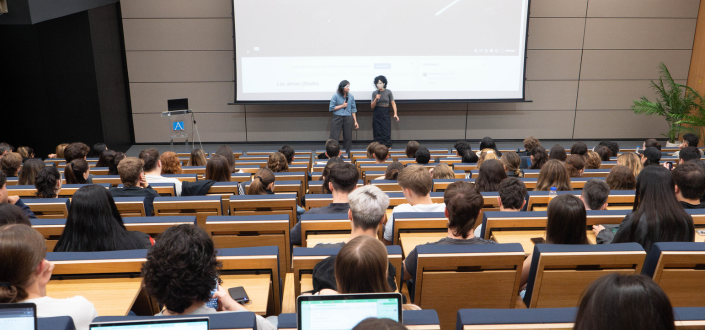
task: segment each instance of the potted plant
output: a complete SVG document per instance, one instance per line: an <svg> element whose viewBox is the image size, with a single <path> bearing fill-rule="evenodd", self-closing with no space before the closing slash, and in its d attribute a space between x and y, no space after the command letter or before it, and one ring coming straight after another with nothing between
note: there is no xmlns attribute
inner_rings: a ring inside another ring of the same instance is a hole
<svg viewBox="0 0 705 330"><path fill-rule="evenodd" d="M658 82L651 81L651 86L655 91L657 96L654 102L650 101L645 97L635 101L631 108L634 113L639 114L663 116L667 121L669 128L667 133L663 135L669 139L666 147L677 146L676 142L680 133L691 132L702 136L700 132L705 125L705 110L702 105L703 98L694 90L690 87L676 83L672 77L665 64L661 62L660 67L660 77Z"/></svg>

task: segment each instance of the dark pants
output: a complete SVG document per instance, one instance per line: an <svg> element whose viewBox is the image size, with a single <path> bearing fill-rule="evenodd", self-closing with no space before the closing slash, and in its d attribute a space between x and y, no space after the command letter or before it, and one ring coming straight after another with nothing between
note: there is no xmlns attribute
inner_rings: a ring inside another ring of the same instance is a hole
<svg viewBox="0 0 705 330"><path fill-rule="evenodd" d="M373 117L373 135L374 141L391 148L391 120L389 111L389 107L382 107L378 106L374 108Z"/></svg>
<svg viewBox="0 0 705 330"><path fill-rule="evenodd" d="M331 122L331 131L329 139L339 140L342 129L343 137L343 144L341 150L344 148L346 150L346 154L350 154L351 149L352 137L352 128L354 122L352 116L343 116L333 115Z"/></svg>

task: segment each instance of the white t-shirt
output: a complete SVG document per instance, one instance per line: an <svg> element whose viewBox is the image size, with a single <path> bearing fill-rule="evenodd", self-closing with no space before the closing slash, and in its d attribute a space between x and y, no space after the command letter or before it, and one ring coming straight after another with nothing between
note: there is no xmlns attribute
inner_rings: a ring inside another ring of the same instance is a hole
<svg viewBox="0 0 705 330"><path fill-rule="evenodd" d="M174 183L175 185L176 194L177 196L181 196L182 188L182 183L178 179L172 178L164 177L160 175L145 175L146 180L148 184L155 183Z"/></svg>
<svg viewBox="0 0 705 330"><path fill-rule="evenodd" d="M22 302L37 304L37 317L70 316L73 320L76 330L88 330L91 322L98 314L92 303L82 296L73 296L75 297L64 299L56 299L49 297L44 297L26 300Z"/></svg>
<svg viewBox="0 0 705 330"><path fill-rule="evenodd" d="M394 207L392 214L385 225L384 234L384 239L388 241L392 242L393 235L393 231L394 213L403 212L445 212L445 203L429 204L421 204L413 205L406 203L408 204L402 204Z"/></svg>

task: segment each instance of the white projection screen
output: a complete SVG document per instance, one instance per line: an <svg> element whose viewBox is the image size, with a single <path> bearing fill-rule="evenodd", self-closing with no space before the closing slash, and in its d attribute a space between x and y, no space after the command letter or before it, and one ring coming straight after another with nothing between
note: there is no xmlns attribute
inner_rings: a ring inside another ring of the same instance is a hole
<svg viewBox="0 0 705 330"><path fill-rule="evenodd" d="M358 100L371 100L374 76L383 75L388 79L388 88L393 91L396 100L425 102L434 101L466 102L479 101L520 101L524 99L525 59L529 0L361 0L349 1L327 0L233 0L235 41L235 89L236 103L278 102L287 103L329 101L341 81L348 80L351 86L350 92Z"/></svg>

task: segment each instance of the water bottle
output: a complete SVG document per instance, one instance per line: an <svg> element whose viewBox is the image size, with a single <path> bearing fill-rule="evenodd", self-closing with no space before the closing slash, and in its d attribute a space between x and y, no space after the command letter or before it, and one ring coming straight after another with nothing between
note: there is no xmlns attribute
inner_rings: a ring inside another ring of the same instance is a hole
<svg viewBox="0 0 705 330"><path fill-rule="evenodd" d="M557 196L557 188L555 187L551 187L548 195L550 199L552 199Z"/></svg>

